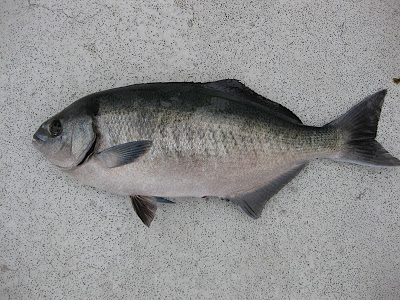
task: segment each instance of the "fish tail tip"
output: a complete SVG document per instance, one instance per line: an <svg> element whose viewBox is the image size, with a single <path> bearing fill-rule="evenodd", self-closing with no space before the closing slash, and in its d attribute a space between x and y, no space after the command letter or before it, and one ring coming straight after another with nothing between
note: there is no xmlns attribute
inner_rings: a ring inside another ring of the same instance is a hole
<svg viewBox="0 0 400 300"><path fill-rule="evenodd" d="M375 139L383 102L388 90L384 89L367 97L362 101L353 107L347 112L335 120L324 126L327 127L335 127L339 129L345 139L344 145L340 152L339 156L336 160L371 166L399 166L400 162L397 158L393 156L380 144Z"/></svg>

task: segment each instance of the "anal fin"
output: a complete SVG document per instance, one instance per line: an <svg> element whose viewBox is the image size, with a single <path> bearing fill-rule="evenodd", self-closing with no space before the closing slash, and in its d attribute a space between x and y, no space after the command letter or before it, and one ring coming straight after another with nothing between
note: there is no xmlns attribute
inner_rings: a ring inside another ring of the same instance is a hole
<svg viewBox="0 0 400 300"><path fill-rule="evenodd" d="M251 191L247 193L239 194L229 198L230 200L240 206L243 211L254 219L259 218L264 207L266 202L274 195L280 190L291 180L304 168L307 163L303 163L295 166L288 171L279 175L269 182L264 186L258 189Z"/></svg>

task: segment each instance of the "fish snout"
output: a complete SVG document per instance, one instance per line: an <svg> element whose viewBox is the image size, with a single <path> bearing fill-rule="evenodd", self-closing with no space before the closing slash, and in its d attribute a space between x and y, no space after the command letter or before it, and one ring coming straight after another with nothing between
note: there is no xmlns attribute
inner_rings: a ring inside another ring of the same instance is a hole
<svg viewBox="0 0 400 300"><path fill-rule="evenodd" d="M42 136L37 132L33 135L32 139L32 143L35 148L39 148L42 144L43 145L45 141L44 140Z"/></svg>

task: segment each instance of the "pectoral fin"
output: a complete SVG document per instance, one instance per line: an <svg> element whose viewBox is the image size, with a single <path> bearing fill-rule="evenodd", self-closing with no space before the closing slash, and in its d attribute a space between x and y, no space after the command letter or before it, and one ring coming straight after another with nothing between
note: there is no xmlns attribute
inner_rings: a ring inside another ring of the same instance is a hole
<svg viewBox="0 0 400 300"><path fill-rule="evenodd" d="M111 147L100 152L96 153L96 157L98 157L104 164L108 168L113 168L122 166L133 162L137 159L143 155L148 151L152 144L152 142L147 140L138 141L130 142L123 144Z"/></svg>
<svg viewBox="0 0 400 300"><path fill-rule="evenodd" d="M279 175L269 182L264 186L256 190L250 191L252 192L236 195L228 198L233 202L239 205L242 210L251 217L255 219L260 217L262 211L267 201L281 189L292 179L305 167L306 163L302 163L304 164L297 165L285 173Z"/></svg>
<svg viewBox="0 0 400 300"><path fill-rule="evenodd" d="M147 227L149 227L154 218L156 210L157 210L157 201L156 197L149 196L133 195L135 196L130 196L132 203L133 206L135 211L139 217Z"/></svg>

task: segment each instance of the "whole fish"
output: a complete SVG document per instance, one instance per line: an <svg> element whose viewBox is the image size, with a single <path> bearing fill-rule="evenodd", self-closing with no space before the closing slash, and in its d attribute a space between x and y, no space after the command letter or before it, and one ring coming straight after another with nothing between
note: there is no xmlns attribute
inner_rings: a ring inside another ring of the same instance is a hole
<svg viewBox="0 0 400 300"><path fill-rule="evenodd" d="M235 203L246 213L254 218L258 218L266 202L305 167L311 159L324 158L372 166L400 166L400 161L391 155L375 140L379 118L386 91L382 90L368 97L337 119L322 127L304 126L299 118L288 109L259 95L236 80L223 80L208 83L161 83L139 84L100 92L81 98L42 124L33 137L33 145L56 166L86 184L120 194L130 196L135 210L143 222L149 226L154 217L158 202L172 202L162 197L202 196L217 196Z"/></svg>

